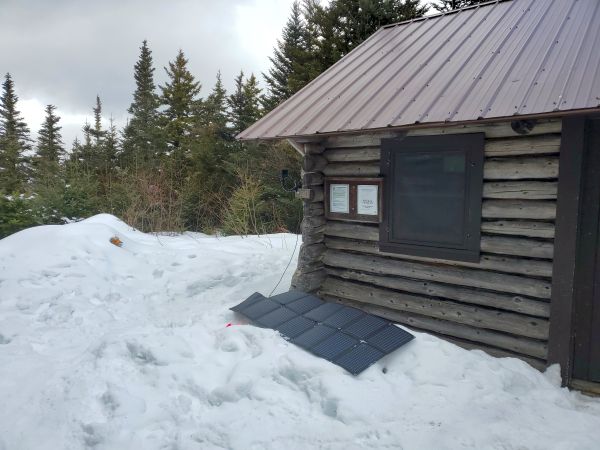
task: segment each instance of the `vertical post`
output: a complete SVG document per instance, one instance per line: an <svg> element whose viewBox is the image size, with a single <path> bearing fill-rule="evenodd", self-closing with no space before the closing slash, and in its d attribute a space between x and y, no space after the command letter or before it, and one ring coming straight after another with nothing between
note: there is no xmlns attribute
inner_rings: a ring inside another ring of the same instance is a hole
<svg viewBox="0 0 600 450"><path fill-rule="evenodd" d="M308 198L304 198L303 217L301 228L303 242L299 254L298 265L292 280L292 287L307 292L316 292L326 276L322 260L325 251L324 238L324 232L325 222L323 198L323 175L322 171L327 163L326 159L322 155L324 148L321 144L304 144L304 152L302 176L303 188L308 189L309 194Z"/></svg>
<svg viewBox="0 0 600 450"><path fill-rule="evenodd" d="M585 117L563 118L560 152L558 191L551 302L548 354L548 364L560 363L563 384L568 385L572 376L574 335L573 324L573 309L575 298L578 251L580 227L581 204L585 147Z"/></svg>

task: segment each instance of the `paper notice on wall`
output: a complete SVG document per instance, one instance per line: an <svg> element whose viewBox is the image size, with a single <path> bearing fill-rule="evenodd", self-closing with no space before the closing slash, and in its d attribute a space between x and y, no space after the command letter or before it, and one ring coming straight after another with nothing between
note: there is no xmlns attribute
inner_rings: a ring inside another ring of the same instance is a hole
<svg viewBox="0 0 600 450"><path fill-rule="evenodd" d="M378 185L358 185L357 190L357 213L360 215L378 215Z"/></svg>
<svg viewBox="0 0 600 450"><path fill-rule="evenodd" d="M349 184L330 184L330 212L335 213L349 213Z"/></svg>

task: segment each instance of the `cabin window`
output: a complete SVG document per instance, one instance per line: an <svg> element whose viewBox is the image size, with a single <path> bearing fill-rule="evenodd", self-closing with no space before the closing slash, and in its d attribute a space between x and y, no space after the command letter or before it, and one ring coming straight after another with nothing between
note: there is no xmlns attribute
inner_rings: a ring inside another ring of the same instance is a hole
<svg viewBox="0 0 600 450"><path fill-rule="evenodd" d="M409 137L382 140L381 171L385 178L383 220L380 226L380 251L442 259L466 261L479 261L484 149L484 133Z"/></svg>

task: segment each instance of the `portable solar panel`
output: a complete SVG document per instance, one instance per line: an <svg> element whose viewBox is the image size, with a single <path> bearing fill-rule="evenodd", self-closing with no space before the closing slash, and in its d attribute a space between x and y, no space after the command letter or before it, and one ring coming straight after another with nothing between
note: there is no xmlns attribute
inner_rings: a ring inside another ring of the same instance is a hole
<svg viewBox="0 0 600 450"><path fill-rule="evenodd" d="M293 290L267 299L259 293L255 293L231 309L254 321L260 326L275 329L284 337L296 345L343 368L352 374L357 375L384 356L410 341L414 336L385 319L364 312L358 309L335 303L324 302L315 296L297 290Z"/></svg>

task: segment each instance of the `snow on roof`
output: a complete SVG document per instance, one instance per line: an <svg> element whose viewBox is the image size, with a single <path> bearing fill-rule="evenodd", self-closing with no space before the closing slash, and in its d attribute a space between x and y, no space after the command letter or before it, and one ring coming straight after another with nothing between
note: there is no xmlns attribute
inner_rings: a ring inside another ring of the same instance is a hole
<svg viewBox="0 0 600 450"><path fill-rule="evenodd" d="M596 0L514 0L491 3L384 27L293 96L263 118L238 135L239 139L270 139L407 126L419 123L450 123L507 117L553 113L575 110L597 109L600 105L600 2Z"/></svg>

